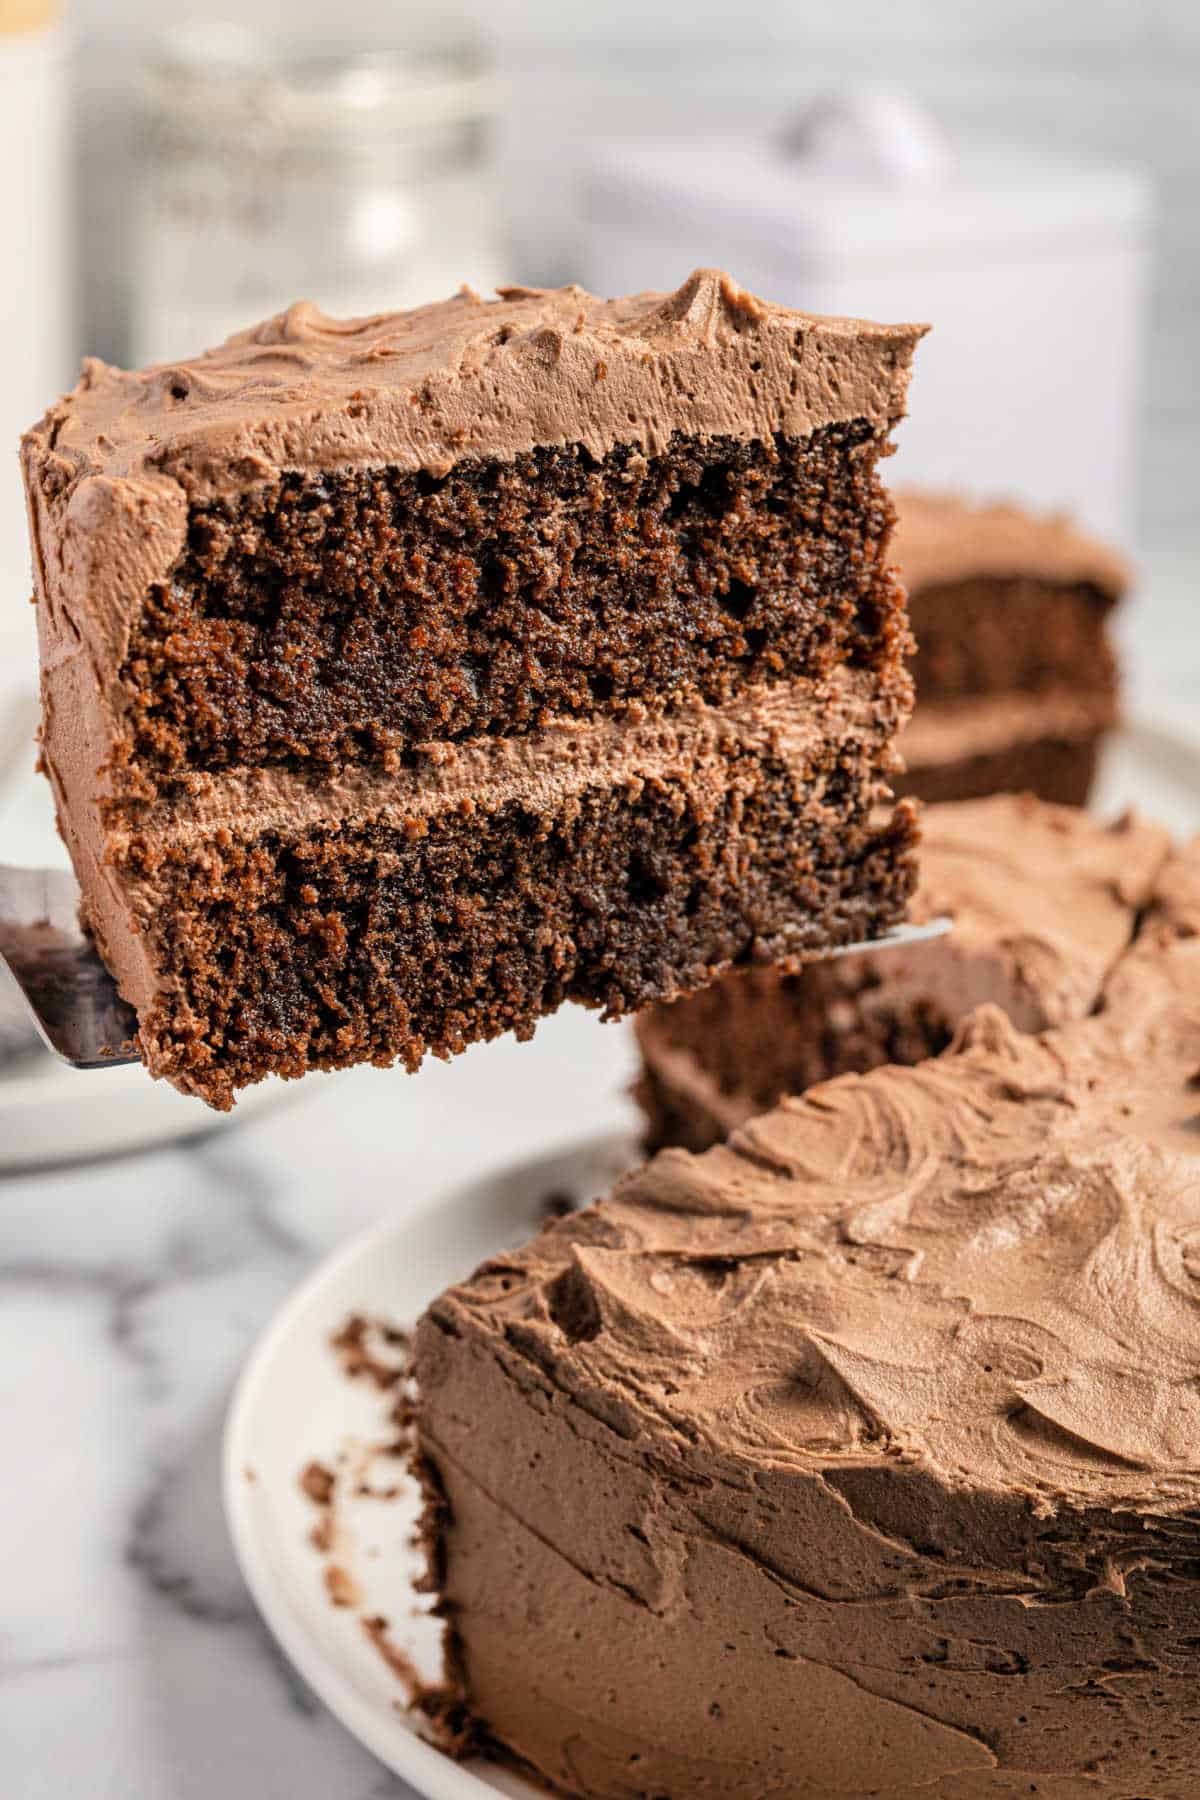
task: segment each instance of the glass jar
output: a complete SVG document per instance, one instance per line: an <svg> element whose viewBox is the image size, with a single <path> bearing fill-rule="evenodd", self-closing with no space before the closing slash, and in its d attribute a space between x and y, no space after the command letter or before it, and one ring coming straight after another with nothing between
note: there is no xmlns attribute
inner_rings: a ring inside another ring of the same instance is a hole
<svg viewBox="0 0 1200 1800"><path fill-rule="evenodd" d="M496 91L480 50L464 43L399 51L288 46L231 28L186 31L168 41L144 71L143 171L135 288L130 308L134 362L170 360L193 353L304 298L340 316L357 316L424 303L454 293L465 281L484 292L503 279L501 241L490 179L489 143Z"/></svg>

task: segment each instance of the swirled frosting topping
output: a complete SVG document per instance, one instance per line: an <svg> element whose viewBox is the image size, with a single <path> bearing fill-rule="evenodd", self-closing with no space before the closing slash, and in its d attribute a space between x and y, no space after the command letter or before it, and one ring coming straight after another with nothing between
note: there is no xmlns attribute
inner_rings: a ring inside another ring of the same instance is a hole
<svg viewBox="0 0 1200 1800"><path fill-rule="evenodd" d="M1020 1034L996 1008L980 1008L946 1056L912 1069L890 1067L829 1082L751 1122L726 1145L698 1157L667 1150L601 1202L484 1271L454 1295L626 1436L666 1435L744 1467L817 1470L890 1461L919 1466L950 1486L1026 1495L1033 1506L1200 1503L1200 995L1200 941L1178 934L1186 860L1175 860L1162 880L1167 901L1127 959L1105 1011L1036 1037Z"/></svg>
<svg viewBox="0 0 1200 1800"><path fill-rule="evenodd" d="M804 435L823 424L864 417L882 430L903 414L912 351L925 327L821 318L761 302L721 271L697 270L673 293L600 300L576 285L553 290L509 286L488 302L467 288L449 300L402 313L339 321L305 301L196 358L130 373L90 359L77 389L50 412L35 434L71 475L123 481L164 475L193 497L243 489L287 469L383 463L440 474L467 457L508 458L542 444L581 443L600 456L619 443L661 449L675 430L750 438L782 431Z"/></svg>
<svg viewBox="0 0 1200 1800"><path fill-rule="evenodd" d="M384 466L442 476L469 458L509 461L540 446L581 445L600 457L618 445L649 454L665 448L675 432L751 440L781 433L802 437L827 424L865 419L881 437L904 413L913 352L925 326L875 324L801 313L760 301L719 270L696 270L676 291L600 300L575 285L558 289L506 288L491 302L466 289L447 301L401 313L339 321L305 301L195 358L130 373L89 358L78 383L23 439L22 452L45 617L43 660L50 665L87 649L105 713L134 620L150 587L167 582L186 544L190 507L214 499L232 499L291 472Z"/></svg>

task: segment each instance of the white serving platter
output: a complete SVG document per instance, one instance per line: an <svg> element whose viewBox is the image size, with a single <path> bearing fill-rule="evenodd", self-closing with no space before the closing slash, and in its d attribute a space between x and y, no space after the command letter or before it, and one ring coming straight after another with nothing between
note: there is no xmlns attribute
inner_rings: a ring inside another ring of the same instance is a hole
<svg viewBox="0 0 1200 1800"><path fill-rule="evenodd" d="M381 1614L388 1622L388 1639L430 1680L438 1676L438 1634L412 1589L418 1565L409 1541L419 1508L415 1487L402 1477L402 1463L382 1450L396 1435L388 1426L389 1398L368 1380L351 1380L329 1341L354 1314L409 1327L441 1289L502 1248L515 1247L535 1233L555 1195L582 1204L604 1192L638 1154L632 1138L610 1137L548 1155L422 1205L419 1200L335 1253L291 1296L258 1343L237 1387L227 1422L224 1452L225 1510L240 1566L265 1621L299 1672L340 1721L386 1765L430 1800L478 1800L485 1795L534 1796L540 1790L491 1764L457 1764L424 1739L408 1706L405 1685L363 1626ZM334 1542L325 1552L314 1547L311 1533L321 1514L299 1484L310 1460L338 1471ZM335 1566L350 1605L335 1606L326 1581ZM383 1501L354 1492L363 1483L400 1493Z"/></svg>

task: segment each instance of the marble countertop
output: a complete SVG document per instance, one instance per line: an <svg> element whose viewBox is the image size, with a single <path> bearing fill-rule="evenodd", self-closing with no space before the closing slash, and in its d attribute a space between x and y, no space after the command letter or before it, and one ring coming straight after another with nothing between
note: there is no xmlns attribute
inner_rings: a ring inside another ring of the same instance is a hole
<svg viewBox="0 0 1200 1800"><path fill-rule="evenodd" d="M257 1617L236 1570L219 1505L219 1446L224 1408L243 1355L285 1294L324 1252L389 1209L416 1204L481 1172L539 1154L547 1145L630 1125L628 1034L571 1009L544 1025L530 1046L500 1041L413 1077L371 1070L303 1083L247 1122L227 1121L188 1145L92 1165L19 1173L0 1180L0 1368L7 1455L0 1509L0 1786L21 1800L354 1800L384 1800L410 1792L343 1733L286 1666ZM1147 585L1122 622L1132 707L1165 723L1195 727L1200 686L1199 561L1177 556L1152 560ZM42 785L23 778L0 795L0 841L5 861L37 861L55 853ZM14 629L7 654L0 625L0 703L26 683L27 640Z"/></svg>
<svg viewBox="0 0 1200 1800"><path fill-rule="evenodd" d="M408 1794L314 1701L274 1647L243 1588L225 1529L219 1498L219 1441L230 1388L247 1350L286 1293L325 1251L387 1210L418 1203L481 1172L532 1157L554 1142L630 1125L633 1115L625 1095L632 1064L625 1030L573 1009L548 1022L530 1046L502 1040L412 1077L368 1069L285 1088L277 1109L175 1149L0 1181L0 1384L8 1453L0 1516L0 1790L24 1800L327 1800L377 1800Z"/></svg>

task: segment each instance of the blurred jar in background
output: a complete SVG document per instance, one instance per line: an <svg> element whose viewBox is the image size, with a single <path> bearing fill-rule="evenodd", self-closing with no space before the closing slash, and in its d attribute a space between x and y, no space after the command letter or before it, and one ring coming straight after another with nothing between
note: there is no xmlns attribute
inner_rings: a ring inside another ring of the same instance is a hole
<svg viewBox="0 0 1200 1800"><path fill-rule="evenodd" d="M17 439L74 378L77 356L72 259L70 249L70 179L71 129L68 51L58 0L0 0L0 253L6 278L0 284L0 338L8 352L0 369L0 636L18 632L32 647L33 617L28 601L32 588L23 489L16 454Z"/></svg>
<svg viewBox="0 0 1200 1800"><path fill-rule="evenodd" d="M132 312L134 362L171 360L200 350L302 298L340 316L364 315L445 297L466 281L484 291L503 278L502 247L491 184L490 140L496 96L486 60L478 48L461 42L392 49L292 45L227 27L191 29L168 40L144 69L141 203Z"/></svg>

